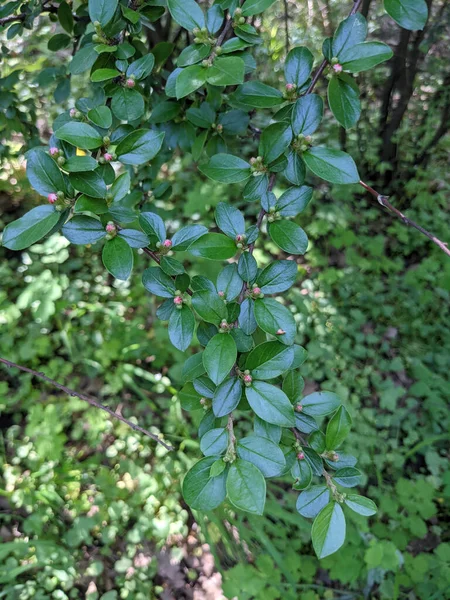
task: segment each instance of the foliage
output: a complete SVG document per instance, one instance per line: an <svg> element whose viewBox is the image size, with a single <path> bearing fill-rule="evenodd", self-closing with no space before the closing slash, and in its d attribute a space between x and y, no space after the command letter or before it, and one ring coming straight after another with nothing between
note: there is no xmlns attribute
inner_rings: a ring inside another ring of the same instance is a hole
<svg viewBox="0 0 450 600"><path fill-rule="evenodd" d="M369 346L385 343L383 334L363 341L368 347L361 352L360 328L365 320L352 305L351 287L374 305L372 317L380 328L397 319L380 309L379 294L386 294L386 307L411 305L408 286L401 304L384 285L372 291L374 274L400 272L401 258L379 260L383 240L369 235L348 241L352 228L351 212L331 210L326 217L317 209L308 231L312 244L308 259L313 269L327 263L328 243L344 252L354 280L351 286L339 286L341 274L330 266L303 281L304 296L293 286L298 269L281 252L302 257L309 245L305 232L292 218L311 209L312 188L304 184L306 170L334 184L358 183L360 177L351 156L332 147L312 146L310 137L323 119L323 103L316 94L306 94L312 64L307 49L293 49L286 62L286 91L242 78L251 62L241 46L220 46L206 38L194 43L181 66L171 72L139 42L139 23L149 17L144 7L132 15L121 7L109 14L110 4L92 3L77 10L80 44L69 69L73 73L91 69L94 95L57 118L48 153L36 148L27 154L27 175L34 189L50 201L7 226L2 239L7 249L22 250L59 229L71 244L102 246L103 264L115 279L127 280L134 267L142 271L145 290L166 300L152 313L151 336L157 341L155 368L173 364L171 376L185 386L171 403L172 419L157 421L166 436L181 435L189 446L191 434L180 421L179 404L199 427L199 448L205 456L187 474L182 485L185 499L193 510L213 510L228 496L227 519L235 507L251 514L238 525L243 538L255 543L251 528L260 529L258 543L270 548L269 537L276 540L270 563L235 567L225 579L225 594L242 593L250 576L261 582L266 567L277 565L290 584L313 580L316 564L312 558L310 575L300 574L291 554L288 569L280 567L279 552L286 544L286 530L277 534L270 525L271 517L297 524L304 544L308 538L302 520L288 511L277 517L276 498L284 500L288 487L301 490L296 509L304 517L313 518L313 547L321 558L341 547L346 532L342 505L349 520L349 547L325 565L332 577L355 587L366 564L386 597L400 585L411 588L422 583L407 576L393 581L395 548L405 551L405 539L395 539L382 519L371 533L351 511L370 517L376 509L372 501L345 490L373 477L375 443L373 413L358 419L348 455L340 451L362 400L370 395L370 385L381 391L382 407L400 428L402 410L395 410L406 389L380 379L378 370L397 373L404 365L390 357L361 376L353 361L376 361L379 353ZM347 61L345 48L339 48L339 27L331 43L331 74L327 96L336 121L350 128L360 114L352 77L334 68L338 64L355 73L390 57L389 51L358 36ZM163 383L120 359L123 350L134 362L147 335L134 324L122 327L128 343L115 331L111 351L99 338L97 363L84 365L88 375L106 377L106 393L117 394L128 387L148 403L135 379L143 376L157 392L175 392L168 380ZM18 308L34 310L37 320L51 321L62 293L72 295L71 310L81 311L70 281L80 265L75 264L56 287L49 272L36 265L34 286L16 301ZM209 26L195 35L215 35L224 20L218 9L206 17L196 4L169 2L170 15L184 28ZM257 158L245 161L233 136L243 135L256 110L285 104L261 133ZM64 421L37 410L29 416L31 424L47 421L60 437L48 450L36 425L28 426L40 459L60 461L64 474L68 466L63 458ZM190 460L160 456L153 463L163 478L150 482L154 490L166 485L167 501L178 512L177 480L168 485L166 473L182 473ZM414 525L401 524L410 535L423 533L420 523L435 516L433 488L428 488L429 506L418 517L413 503L407 507ZM219 188L202 180L192 194L193 172L180 150L200 161L199 171L220 184L248 183ZM96 296L82 311L87 324L99 313L117 321L107 302L99 308ZM71 589L77 578L72 555L62 569L70 575L69 584L39 579L38 585ZM193 223L181 224L182 197L189 194L199 213ZM141 323L146 323L148 298L135 288L128 308L138 307ZM398 507L383 505L382 485L368 489L386 517L394 520ZM256 199L267 222L267 237L245 221L255 214ZM78 541L99 524L75 516ZM147 522L133 542L163 539ZM345 314L332 342L325 334L338 309ZM311 389L303 398L303 376L340 395ZM281 484L268 483L267 520L251 521L263 512L267 478L281 477ZM239 41L250 35L236 11L233 24ZM438 442L445 435L444 414L430 426ZM128 572L135 551L131 543L122 566L114 564L115 572ZM124 577L122 589L150 594L149 589ZM375 461L378 473L401 468L398 461ZM116 479L109 492L102 487L104 508L114 504ZM353 575L338 566L359 552ZM141 469L123 462L123 467L144 486ZM211 544L217 543L218 520L210 515ZM121 498L138 516L143 506L125 495ZM168 334L177 351L164 345L165 329L154 317L168 323ZM162 177L164 164L175 164L171 184ZM221 98L216 86L239 86L231 95ZM205 201L216 205L214 227L205 210ZM63 334L64 353L72 354L72 334ZM83 35L88 14L101 25ZM415 484L405 492L399 479L397 493L407 499L415 493ZM126 432L127 456L135 456L136 444ZM435 488L442 486L443 465L437 460ZM80 411L79 402L71 399L65 418ZM336 305L318 307L315 298L335 298ZM247 0L240 14L251 15L258 5ZM203 260L231 261L221 271ZM38 246L51 255L54 235ZM96 486L102 470L94 463L91 484ZM413 363L421 382L428 379L420 363ZM128 284L115 283L122 304ZM197 351L184 362L182 354L192 343ZM86 502L72 506L72 517L87 508ZM121 56L129 44L141 57ZM79 251L89 267L93 249ZM50 375L60 377L59 366L49 361ZM158 267L144 265L146 256L157 257ZM117 159L124 167L114 173L108 163ZM9 445L16 445L18 431L10 429ZM12 564L34 552L28 545ZM49 340L44 351L28 357L51 356ZM434 560L447 560L443 543ZM100 433L89 441L93 449L103 439ZM272 580L262 594L277 594ZM61 252L68 257L72 252L62 238ZM341 28L363 20L355 14ZM224 192L242 208L222 201ZM180 512L179 529L184 532L185 512ZM345 97L350 99L350 110L341 112ZM357 447L361 468L356 470L354 452ZM69 484L52 471L62 489ZM18 319L12 304L8 322ZM29 498L28 506L40 502L39 495ZM439 576L430 585L443 589ZM311 358L297 343L302 338ZM357 528L366 532L364 540L358 539ZM416 492L425 494L419 477ZM213 65L203 65L212 51ZM324 481L318 501L313 496ZM113 362L119 371L106 373ZM61 545L71 548L70 535ZM241 193L252 204L242 205ZM191 180L183 183L183 168ZM417 281L407 283L420 291ZM150 124L145 120L150 103ZM411 448L420 439L411 437ZM56 529L51 535L60 543ZM75 354L82 352L81 339Z"/></svg>

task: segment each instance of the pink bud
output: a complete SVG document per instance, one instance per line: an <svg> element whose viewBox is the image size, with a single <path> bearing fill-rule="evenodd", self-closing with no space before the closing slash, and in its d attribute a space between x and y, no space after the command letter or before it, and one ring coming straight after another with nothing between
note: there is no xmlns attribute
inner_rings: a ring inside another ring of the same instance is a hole
<svg viewBox="0 0 450 600"><path fill-rule="evenodd" d="M338 64L334 64L336 65L333 65L333 69L335 73L340 73L344 70L343 69L342 65Z"/></svg>
<svg viewBox="0 0 450 600"><path fill-rule="evenodd" d="M218 291L219 298L220 297L224 297L224 295L225 295L223 291Z"/></svg>
<svg viewBox="0 0 450 600"><path fill-rule="evenodd" d="M116 228L114 224L110 223L108 223L105 228L106 232L110 233L115 232Z"/></svg>
<svg viewBox="0 0 450 600"><path fill-rule="evenodd" d="M181 305L183 302L183 300L181 296L176 296L173 301L175 305Z"/></svg>
<svg viewBox="0 0 450 600"><path fill-rule="evenodd" d="M237 242L241 242L243 238L244 237L240 234L236 235L236 238L235 238Z"/></svg>
<svg viewBox="0 0 450 600"><path fill-rule="evenodd" d="M299 452L297 455L297 459L300 460L304 460L305 456L306 455L302 452Z"/></svg>
<svg viewBox="0 0 450 600"><path fill-rule="evenodd" d="M128 78L126 81L126 87L130 88L134 88L136 84L134 79Z"/></svg>
<svg viewBox="0 0 450 600"><path fill-rule="evenodd" d="M49 154L52 156L57 155L59 153L59 149L56 147L50 147L49 150Z"/></svg>
<svg viewBox="0 0 450 600"><path fill-rule="evenodd" d="M254 287L253 290L253 294L256 294L257 295L261 293L261 289L258 287Z"/></svg>
<svg viewBox="0 0 450 600"><path fill-rule="evenodd" d="M300 404L295 407L296 412L302 412L303 408L304 407Z"/></svg>
<svg viewBox="0 0 450 600"><path fill-rule="evenodd" d="M334 453L332 459L335 463L336 462L339 460L339 455L336 453Z"/></svg>
<svg viewBox="0 0 450 600"><path fill-rule="evenodd" d="M58 199L58 197L56 193L49 193L47 197L48 201L50 204L54 204Z"/></svg>
<svg viewBox="0 0 450 600"><path fill-rule="evenodd" d="M277 330L276 335L284 335L286 332L280 328L280 329Z"/></svg>
<svg viewBox="0 0 450 600"><path fill-rule="evenodd" d="M167 248L173 247L172 246L172 241L168 239L167 239L163 242L163 246Z"/></svg>
<svg viewBox="0 0 450 600"><path fill-rule="evenodd" d="M71 108L69 113L72 118L76 116L77 110L75 108Z"/></svg>
<svg viewBox="0 0 450 600"><path fill-rule="evenodd" d="M294 88L295 87L294 84L290 83L287 83L285 87L286 91L292 91Z"/></svg>
<svg viewBox="0 0 450 600"><path fill-rule="evenodd" d="M113 160L113 156L112 154L107 152L103 155L105 160L105 161L109 162Z"/></svg>
<svg viewBox="0 0 450 600"><path fill-rule="evenodd" d="M245 383L250 383L252 382L252 378L251 375L245 375L243 379Z"/></svg>

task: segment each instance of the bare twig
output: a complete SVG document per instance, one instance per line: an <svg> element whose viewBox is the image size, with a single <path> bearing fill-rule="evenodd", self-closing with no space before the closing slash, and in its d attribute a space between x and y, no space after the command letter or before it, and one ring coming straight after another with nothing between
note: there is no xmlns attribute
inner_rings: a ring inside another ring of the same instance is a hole
<svg viewBox="0 0 450 600"><path fill-rule="evenodd" d="M362 181L358 183L371 194L373 198L375 198L378 203L401 220L405 224L414 228L430 239L435 244L446 254L450 257L450 250L448 247L448 243L442 241L430 232L425 229L420 225L410 219L403 213L392 205L389 201L388 197L378 193L376 190Z"/></svg>
<svg viewBox="0 0 450 600"><path fill-rule="evenodd" d="M28 373L50 384L54 387L73 397L77 397L94 407L104 411L116 419L124 423L134 430L139 432L149 437L160 444L168 450L173 450L174 448L163 441L155 434L152 433L122 416L106 406L98 402L94 399L79 392L73 390L55 381L48 377L43 373L17 364L6 359L0 357L0 363L2 363L8 367L12 367Z"/></svg>

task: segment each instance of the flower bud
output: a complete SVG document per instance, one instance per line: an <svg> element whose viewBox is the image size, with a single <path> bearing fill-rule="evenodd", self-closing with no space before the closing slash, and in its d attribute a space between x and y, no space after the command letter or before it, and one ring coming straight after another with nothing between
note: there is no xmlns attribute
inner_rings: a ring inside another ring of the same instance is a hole
<svg viewBox="0 0 450 600"><path fill-rule="evenodd" d="M286 91L288 91L289 92L294 90L296 86L295 85L291 83L287 83L285 87Z"/></svg>
<svg viewBox="0 0 450 600"><path fill-rule="evenodd" d="M98 21L94 21L93 24L95 28L96 29L102 28L101 27L101 23Z"/></svg>
<svg viewBox="0 0 450 600"><path fill-rule="evenodd" d="M57 196L58 200L64 200L65 196L63 191L57 191Z"/></svg>
<svg viewBox="0 0 450 600"><path fill-rule="evenodd" d="M171 248L172 246L172 241L168 239L167 239L163 242L163 246L166 248Z"/></svg>
<svg viewBox="0 0 450 600"><path fill-rule="evenodd" d="M247 383L250 384L252 381L253 380L251 375L247 374L249 375L244 375L243 381L245 382L243 383Z"/></svg>
<svg viewBox="0 0 450 600"><path fill-rule="evenodd" d="M243 25L246 21L244 17L240 17L238 20L238 23L242 25L242 23Z"/></svg>
<svg viewBox="0 0 450 600"><path fill-rule="evenodd" d="M261 291L260 287L256 286L255 286L252 291L253 291L253 294L258 295L262 292Z"/></svg>
<svg viewBox="0 0 450 600"><path fill-rule="evenodd" d="M59 153L59 149L56 147L50 147L49 150L49 154L52 156L57 156Z"/></svg>
<svg viewBox="0 0 450 600"><path fill-rule="evenodd" d="M50 193L49 195L48 193L47 199L50 204L54 204L58 199L58 197L56 193Z"/></svg>
<svg viewBox="0 0 450 600"><path fill-rule="evenodd" d="M239 243L236 244L236 246L238 249L242 249L243 248L243 244L239 242Z"/></svg>
<svg viewBox="0 0 450 600"><path fill-rule="evenodd" d="M108 146L110 143L110 137L108 136L104 136L102 141L104 146Z"/></svg>
<svg viewBox="0 0 450 600"><path fill-rule="evenodd" d="M335 73L341 73L343 71L343 67L339 63L334 65L332 67Z"/></svg>
<svg viewBox="0 0 450 600"><path fill-rule="evenodd" d="M70 109L69 113L71 118L75 118L77 111L75 108L71 108L73 109Z"/></svg>
<svg viewBox="0 0 450 600"><path fill-rule="evenodd" d="M234 16L238 16L242 15L242 9L238 7L239 8L236 8L234 12Z"/></svg>
<svg viewBox="0 0 450 600"><path fill-rule="evenodd" d="M60 156L57 158L57 162L59 166L63 166L65 164L66 160L63 156Z"/></svg>
<svg viewBox="0 0 450 600"><path fill-rule="evenodd" d="M136 84L134 78L129 77L131 78L127 78L126 83L126 87L130 88L134 88Z"/></svg>
<svg viewBox="0 0 450 600"><path fill-rule="evenodd" d="M173 301L176 306L181 306L183 304L183 300L182 296L178 295L176 296L175 296Z"/></svg>
<svg viewBox="0 0 450 600"><path fill-rule="evenodd" d="M222 124L218 124L217 127L217 132L220 133L223 131L223 126Z"/></svg>
<svg viewBox="0 0 450 600"><path fill-rule="evenodd" d="M192 32L195 36L196 35L200 33L200 28L196 27L192 30Z"/></svg>
<svg viewBox="0 0 450 600"><path fill-rule="evenodd" d="M206 33L204 34L208 33L208 31L206 27L202 27L200 31L203 33Z"/></svg>
<svg viewBox="0 0 450 600"><path fill-rule="evenodd" d="M221 46L217 46L215 49L216 54L218 55L222 54L222 48Z"/></svg>
<svg viewBox="0 0 450 600"><path fill-rule="evenodd" d="M203 67L207 68L211 66L209 61L206 59L201 61L203 62L201 63Z"/></svg>
<svg viewBox="0 0 450 600"><path fill-rule="evenodd" d="M300 404L298 404L297 406L296 404L295 411L298 412L302 412L303 408L304 407Z"/></svg>
<svg viewBox="0 0 450 600"><path fill-rule="evenodd" d="M202 40L200 39L202 38L196 37L193 40L193 42L197 44L201 43Z"/></svg>
<svg viewBox="0 0 450 600"><path fill-rule="evenodd" d="M282 329L281 328L277 330L276 335L284 335L286 332Z"/></svg>
<svg viewBox="0 0 450 600"><path fill-rule="evenodd" d="M222 297L223 298L225 294L224 291L218 291L219 298L220 297Z"/></svg>
<svg viewBox="0 0 450 600"><path fill-rule="evenodd" d="M303 452L299 452L297 455L297 459L300 460L304 460L305 458L305 454Z"/></svg>
<svg viewBox="0 0 450 600"><path fill-rule="evenodd" d="M108 222L105 228L106 232L109 233L114 233L116 230L116 228L113 222Z"/></svg>
<svg viewBox="0 0 450 600"><path fill-rule="evenodd" d="M111 162L113 159L113 155L111 153L107 152L103 155L104 160L107 162Z"/></svg>

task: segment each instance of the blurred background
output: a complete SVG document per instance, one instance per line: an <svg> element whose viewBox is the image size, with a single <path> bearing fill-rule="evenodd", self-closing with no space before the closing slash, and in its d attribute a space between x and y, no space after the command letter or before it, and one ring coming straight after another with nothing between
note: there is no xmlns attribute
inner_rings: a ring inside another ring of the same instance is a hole
<svg viewBox="0 0 450 600"><path fill-rule="evenodd" d="M166 325L155 318L158 301L144 290L139 277L148 260L140 254L129 282L115 282L104 270L98 248L74 246L57 234L21 253L0 248L0 356L33 368L105 403L153 431L161 431L176 448L172 454L81 401L62 394L22 373L0 367L0 599L85 598L90 600L143 599L323 599L444 600L450 598L450 496L449 441L450 259L425 237L384 212L357 186L334 186L314 180L314 199L298 220L310 239L309 252L298 260L299 278L289 297L298 325L298 340L309 352L302 369L307 392L322 388L338 393L353 416L354 425L347 449L358 454L365 479L362 491L378 504L380 512L369 520L352 515L344 548L321 562L314 557L310 541L310 524L294 510L297 496L283 481L269 484L265 517L238 516L227 507L212 514L193 514L181 499L180 480L200 454L195 428L201 415L183 413L177 397L185 355L168 344ZM446 0L429 0L431 16L424 32L402 31L383 11L382 2L365 0L362 11L369 18L369 33L391 45L396 55L390 62L358 76L364 110L357 126L345 133L328 112L316 139L353 154L363 179L391 198L395 206L440 238L449 241L450 5ZM43 17L36 28L10 43L3 33L0 90L0 229L41 201L26 182L23 150L48 139L51 120L86 90L87 76L66 77L70 51L49 51L47 42L61 27ZM287 48L308 45L319 62L321 44L350 10L351 3L334 0L277 1L257 25L265 42L255 50L261 81L279 86ZM225 199L253 218L259 207L243 202L240 185L225 186L203 179L188 153L176 151L174 160L161 168L160 179L173 187L170 199L155 203L167 223L187 223L193 214L212 226L214 205ZM281 252L263 235L254 254L262 266ZM214 275L221 265L185 256L190 273ZM258 143L249 136L240 147L248 157ZM156 25L148 40L152 46L161 34ZM265 126L270 115L262 114L254 125Z"/></svg>

